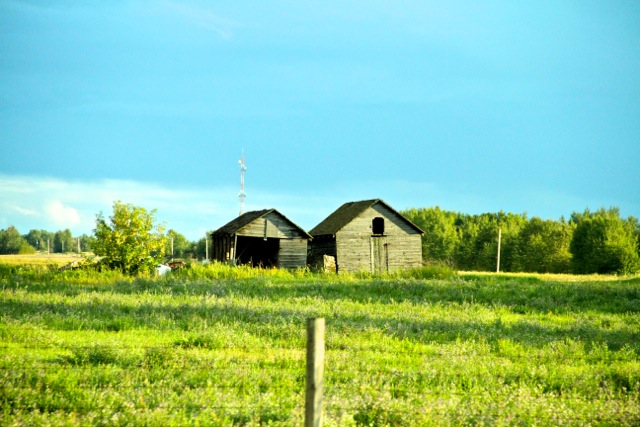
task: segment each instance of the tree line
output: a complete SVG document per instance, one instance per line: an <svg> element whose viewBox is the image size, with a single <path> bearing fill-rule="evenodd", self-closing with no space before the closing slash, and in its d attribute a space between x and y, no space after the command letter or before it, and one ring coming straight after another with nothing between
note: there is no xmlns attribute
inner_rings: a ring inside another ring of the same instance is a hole
<svg viewBox="0 0 640 427"><path fill-rule="evenodd" d="M85 234L77 237L73 237L71 231L68 229L52 232L45 230L32 229L28 233L23 235L13 226L10 226L6 229L0 229L0 254L27 254L34 253L38 251L43 252L54 253L77 252L79 246L81 251L89 251L91 238Z"/></svg>
<svg viewBox="0 0 640 427"><path fill-rule="evenodd" d="M634 274L640 272L640 223L633 215L623 219L618 208L602 209L595 211L574 212L567 220L544 220L538 217L528 218L526 214L516 214L503 212L472 215L434 208L410 208L401 213L423 230L422 249L424 262L428 264L443 264L459 270L497 271L498 245L500 249L500 271L511 272L565 273L586 274ZM13 226L0 230L0 254L24 254L39 251L53 253L93 251L97 254L107 253L108 237L120 241L124 235L133 242L139 240L138 230L145 230L144 236L152 231L154 211L148 213L142 208L116 202L110 225L100 213L97 218L97 227L92 236L85 235L73 237L69 229L50 232L43 230L31 230L24 236ZM205 259L207 243L204 237L197 241L190 241L183 235L172 229L165 233L161 226L156 240L163 242L154 251L165 258ZM141 223L132 227L134 218ZM137 247L133 243L122 246Z"/></svg>
<svg viewBox="0 0 640 427"><path fill-rule="evenodd" d="M568 219L544 220L538 217L528 218L526 214L517 214L501 212L472 215L445 210L436 207L410 209L400 212L425 232L422 238L423 259L426 263L447 265L460 270L485 271L497 271L498 239L500 234L500 271L511 272L565 273L584 274L634 274L640 272L640 226L637 218L630 216L623 219L618 208L602 209L595 211L574 212Z"/></svg>
<svg viewBox="0 0 640 427"><path fill-rule="evenodd" d="M30 254L38 252L53 253L89 252L93 251L96 244L96 236L84 234L74 237L69 229L59 230L54 232L43 230L32 229L26 234L21 234L14 226L10 226L5 229L0 229L0 254ZM171 228L166 234L167 240L165 251L166 255L174 258L195 259L205 259L207 244L204 237L197 241L190 241L184 236Z"/></svg>

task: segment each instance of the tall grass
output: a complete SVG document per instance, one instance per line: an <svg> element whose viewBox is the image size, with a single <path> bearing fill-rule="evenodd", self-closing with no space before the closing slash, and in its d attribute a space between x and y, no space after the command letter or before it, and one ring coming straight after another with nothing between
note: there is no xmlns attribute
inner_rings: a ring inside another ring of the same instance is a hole
<svg viewBox="0 0 640 427"><path fill-rule="evenodd" d="M529 276L479 275L434 275L431 270L389 275L317 275L306 270L288 271L198 265L161 277L127 277L116 273L0 268L0 425L301 425L304 411L305 322L308 317L326 317L325 420L326 426L503 425L639 425L640 413L640 278L574 282Z"/></svg>

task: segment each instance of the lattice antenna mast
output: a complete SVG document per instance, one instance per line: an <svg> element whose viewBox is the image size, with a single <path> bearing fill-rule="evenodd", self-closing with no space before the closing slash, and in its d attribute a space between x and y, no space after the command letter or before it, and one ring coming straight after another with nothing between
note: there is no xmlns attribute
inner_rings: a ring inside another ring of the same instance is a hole
<svg viewBox="0 0 640 427"><path fill-rule="evenodd" d="M244 212L244 202L246 197L244 179L244 175L247 168L244 161L244 151L243 149L241 158L238 163L240 168L240 193L239 191L240 210L239 214L242 215Z"/></svg>

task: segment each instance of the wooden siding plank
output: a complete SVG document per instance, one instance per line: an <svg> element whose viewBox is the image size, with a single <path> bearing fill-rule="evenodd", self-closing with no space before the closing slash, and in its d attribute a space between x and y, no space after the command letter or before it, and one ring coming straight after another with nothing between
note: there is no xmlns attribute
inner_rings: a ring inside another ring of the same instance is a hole
<svg viewBox="0 0 640 427"><path fill-rule="evenodd" d="M258 218L238 230L238 235L253 237L288 239L297 238L306 238L297 227L275 212L273 212L263 217Z"/></svg>
<svg viewBox="0 0 640 427"><path fill-rule="evenodd" d="M307 264L307 246L308 240L306 239L282 239L281 238L277 263L279 268L304 268Z"/></svg>
<svg viewBox="0 0 640 427"><path fill-rule="evenodd" d="M319 237L309 242L308 259L309 265L313 268L322 268L323 264L323 257L326 255L337 259L336 242L335 238Z"/></svg>
<svg viewBox="0 0 640 427"><path fill-rule="evenodd" d="M371 242L372 232L372 222L374 218L380 217L384 218L384 238L386 245L385 260L389 270L404 268L414 268L422 266L422 256L421 235L396 214L381 204L376 204L364 211L345 226L336 234L338 271L347 271L351 272L364 271L373 271L375 265L373 257L375 252Z"/></svg>

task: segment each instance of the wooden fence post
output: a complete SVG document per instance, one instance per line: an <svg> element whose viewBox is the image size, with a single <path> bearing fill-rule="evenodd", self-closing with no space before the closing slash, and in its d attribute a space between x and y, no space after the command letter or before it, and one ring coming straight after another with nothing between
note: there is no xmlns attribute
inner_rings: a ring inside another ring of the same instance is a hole
<svg viewBox="0 0 640 427"><path fill-rule="evenodd" d="M325 323L325 318L315 318L307 320L307 354L306 379L305 427L321 427L323 419L322 415L322 411L324 371L324 359L325 347L324 343Z"/></svg>

